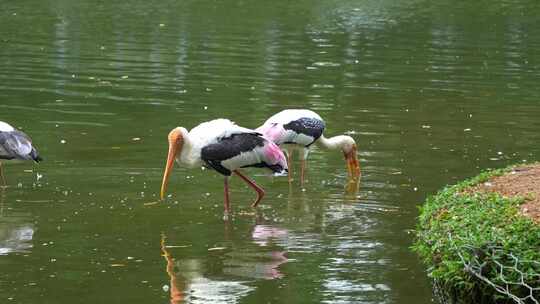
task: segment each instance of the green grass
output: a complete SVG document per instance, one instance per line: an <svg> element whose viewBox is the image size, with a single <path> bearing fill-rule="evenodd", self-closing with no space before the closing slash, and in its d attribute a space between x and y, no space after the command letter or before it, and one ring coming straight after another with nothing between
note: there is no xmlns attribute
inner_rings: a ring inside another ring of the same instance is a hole
<svg viewBox="0 0 540 304"><path fill-rule="evenodd" d="M512 167L483 173L473 178L445 188L435 195L428 198L420 210L419 222L416 231L416 240L412 250L417 252L428 267L427 271L445 296L458 303L516 303L507 296L497 291L493 286L478 278L466 265L478 266L474 271L497 286L508 287L510 293L522 298L530 294L538 301L540 297L540 290L532 291L525 284L540 289L540 226L519 214L519 205L523 203L523 198L508 199L494 193L475 193L465 190L494 176L510 171ZM512 281L518 284L505 284ZM517 267L523 274L515 270ZM502 272L500 265L504 265Z"/></svg>

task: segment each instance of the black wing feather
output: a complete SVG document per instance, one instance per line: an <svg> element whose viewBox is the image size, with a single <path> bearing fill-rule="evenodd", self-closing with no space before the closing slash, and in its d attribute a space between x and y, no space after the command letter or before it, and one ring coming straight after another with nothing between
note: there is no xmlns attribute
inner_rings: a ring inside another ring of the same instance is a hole
<svg viewBox="0 0 540 304"><path fill-rule="evenodd" d="M232 158L244 152L247 152L252 150L259 146L264 146L265 140L257 133L241 133L239 134L234 134L229 137L223 138L216 143L208 145L201 150L201 158L207 165L222 174L227 176L231 175L231 171L221 165L221 162Z"/></svg>
<svg viewBox="0 0 540 304"><path fill-rule="evenodd" d="M318 139L323 133L325 128L325 122L319 119L304 117L299 119L292 121L287 124L283 125L283 128L287 130L291 130L299 134L303 134L314 138L312 143Z"/></svg>

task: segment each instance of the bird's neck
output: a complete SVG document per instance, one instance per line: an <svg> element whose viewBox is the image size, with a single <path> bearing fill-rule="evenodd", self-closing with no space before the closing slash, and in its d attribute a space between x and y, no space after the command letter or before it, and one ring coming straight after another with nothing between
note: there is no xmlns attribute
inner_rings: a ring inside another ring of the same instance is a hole
<svg viewBox="0 0 540 304"><path fill-rule="evenodd" d="M190 136L188 131L186 129L182 129L183 145L180 155L179 160L182 164L188 167L195 167L200 165L200 159L201 147L198 148L196 144Z"/></svg>
<svg viewBox="0 0 540 304"><path fill-rule="evenodd" d="M342 149L346 145L349 140L350 137L345 135L340 135L329 138L325 138L323 134L316 142L316 144L320 147L331 150Z"/></svg>

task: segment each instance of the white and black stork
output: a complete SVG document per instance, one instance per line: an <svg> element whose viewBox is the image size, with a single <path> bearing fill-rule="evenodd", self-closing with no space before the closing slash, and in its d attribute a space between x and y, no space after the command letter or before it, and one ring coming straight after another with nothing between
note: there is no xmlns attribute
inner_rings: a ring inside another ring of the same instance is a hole
<svg viewBox="0 0 540 304"><path fill-rule="evenodd" d="M38 162L42 160L37 151L33 146L30 137L21 131L17 130L7 123L0 121L0 159L4 159L9 160L13 159L26 160L31 160ZM2 165L0 160L0 174L4 187L6 184L5 178L3 174Z"/></svg>
<svg viewBox="0 0 540 304"><path fill-rule="evenodd" d="M324 137L325 122L318 114L310 110L304 109L286 109L272 116L261 126L255 130L286 150L289 169L289 181L291 181L291 155L294 150L300 150L301 162L301 185L304 183L305 162L309 153L309 148L314 143L320 147L332 150L339 149L343 152L347 165L349 175L353 180L357 180L360 174L360 168L357 156L357 148L355 140L351 137L346 135L341 135L329 138Z"/></svg>
<svg viewBox="0 0 540 304"><path fill-rule="evenodd" d="M277 145L266 139L259 133L253 130L241 127L226 119L217 119L200 124L189 131L181 126L171 130L168 136L169 146L168 155L162 182L160 197L164 198L169 177L175 160L181 165L192 168L203 166L213 169L225 176L224 181L224 210L226 219L230 211L228 179L233 173L238 176L257 192L257 198L251 206L255 208L264 195L264 190L253 181L239 171L240 168L249 167L261 167L270 169L273 173L282 173L287 170L287 164L284 155Z"/></svg>

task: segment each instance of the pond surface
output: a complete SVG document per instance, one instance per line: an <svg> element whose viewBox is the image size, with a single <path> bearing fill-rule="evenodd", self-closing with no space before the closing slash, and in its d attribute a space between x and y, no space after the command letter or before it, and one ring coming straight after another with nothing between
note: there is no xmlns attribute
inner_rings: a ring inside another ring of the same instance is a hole
<svg viewBox="0 0 540 304"><path fill-rule="evenodd" d="M66 1L0 1L0 117L30 134L45 160L42 164L10 163L4 165L9 187L0 191L0 303L432 303L431 285L418 258L409 250L418 206L439 188L491 168L540 159L540 47L539 6L537 1L322 1ZM216 172L176 168L169 186L170 198L157 200L167 150L166 133L175 126L190 128L211 118L226 117L252 129L283 108L311 108L327 120L327 136L346 133L356 138L363 175L357 192L344 190L348 178L341 153L315 149L310 155L305 189L300 189L297 178L290 186L286 178L272 178L255 169L246 170L268 193L255 212L249 206L255 194L236 178L231 181L233 220L223 222L222 179Z"/></svg>

